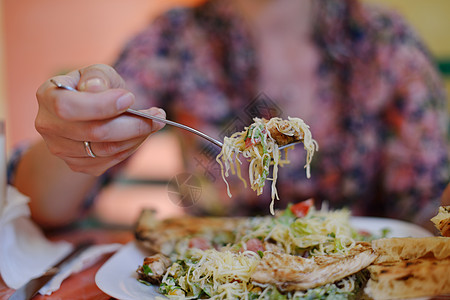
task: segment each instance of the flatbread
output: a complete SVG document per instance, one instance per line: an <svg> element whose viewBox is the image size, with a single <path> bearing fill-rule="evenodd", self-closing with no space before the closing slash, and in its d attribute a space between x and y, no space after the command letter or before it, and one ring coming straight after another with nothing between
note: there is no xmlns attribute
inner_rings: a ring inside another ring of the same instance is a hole
<svg viewBox="0 0 450 300"><path fill-rule="evenodd" d="M370 274L370 278L364 291L370 297L374 299L397 299L414 298L428 296L433 296L450 293L450 237L427 237L425 238L390 238L380 239L372 241L372 247L378 257L371 266L367 268Z"/></svg>
<svg viewBox="0 0 450 300"><path fill-rule="evenodd" d="M430 257L438 259L450 258L450 237L427 237L423 238L385 238L372 241L372 247L379 256L373 263L378 264L388 262L394 262L402 260L410 260L419 258Z"/></svg>
<svg viewBox="0 0 450 300"><path fill-rule="evenodd" d="M450 293L450 258L440 260L433 258L420 258L420 259L400 261L392 263L387 263L369 266L368 269L371 277L364 290L367 295L375 300L414 298L441 295Z"/></svg>
<svg viewBox="0 0 450 300"><path fill-rule="evenodd" d="M450 237L450 206L441 206L439 209L438 214L430 220L434 223L435 226L440 232L442 236Z"/></svg>

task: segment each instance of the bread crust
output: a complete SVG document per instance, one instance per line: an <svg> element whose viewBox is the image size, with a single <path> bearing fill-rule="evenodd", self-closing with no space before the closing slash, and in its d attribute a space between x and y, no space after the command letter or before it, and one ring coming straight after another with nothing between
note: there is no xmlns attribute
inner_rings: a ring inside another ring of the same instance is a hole
<svg viewBox="0 0 450 300"><path fill-rule="evenodd" d="M427 237L425 238L390 238L380 239L372 241L372 247L378 257L371 266L367 268L370 273L370 278L364 291L370 297L376 300L381 299L401 299L433 296L450 293L450 237Z"/></svg>
<svg viewBox="0 0 450 300"><path fill-rule="evenodd" d="M367 295L375 300L398 299L412 298L433 296L446 294L450 293L450 258L440 260L433 258L421 258L419 259L374 265L369 266L370 278L364 290Z"/></svg>
<svg viewBox="0 0 450 300"><path fill-rule="evenodd" d="M438 259L450 258L450 237L426 237L424 238L385 238L372 241L372 249L378 254L378 258L373 263L377 264L389 262L395 262L401 260L409 260L426 257L432 257Z"/></svg>

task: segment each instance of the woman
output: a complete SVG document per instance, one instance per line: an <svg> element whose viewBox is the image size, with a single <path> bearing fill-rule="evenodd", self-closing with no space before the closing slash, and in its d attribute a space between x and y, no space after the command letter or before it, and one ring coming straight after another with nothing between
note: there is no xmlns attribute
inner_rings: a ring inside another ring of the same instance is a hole
<svg viewBox="0 0 450 300"><path fill-rule="evenodd" d="M48 81L38 90L39 112L35 124L48 146L36 145L25 153L18 166L15 181L20 190L32 197L31 207L35 219L46 226L56 226L75 220L87 194L98 181L96 177L129 157L149 134L161 128L161 124L120 115L128 107L141 109L153 106L164 108L169 117L215 136L229 135L230 128L237 129L249 124L253 117L292 116L304 119L321 148L313 160L311 179L306 179L303 171L304 151L298 146L290 154L291 164L279 171L278 190L283 203L276 203L276 209L288 203L313 197L318 201L328 201L332 207L349 206L355 214L374 215L399 218L425 225L436 211L440 196L449 177L446 132L448 122L442 85L424 46L406 24L395 14L378 9L370 9L354 0L284 0L280 1L240 0L212 0L196 8L174 10L160 17L127 45L114 67L117 72L105 66L93 66L54 79L85 92L77 93L58 90ZM194 136L183 135L183 152L186 156L187 170L199 176L206 174L214 188L203 187L209 192L207 198L193 208L197 213L252 214L268 212L268 194L257 199L252 192L235 183L231 183L233 198L227 198L216 165L203 157L207 146ZM97 157L91 159L85 150L89 145ZM164 116L164 111L153 108L150 113ZM62 158L65 164L51 156L48 152ZM61 182L58 190L53 182ZM48 176L41 176L44 169Z"/></svg>

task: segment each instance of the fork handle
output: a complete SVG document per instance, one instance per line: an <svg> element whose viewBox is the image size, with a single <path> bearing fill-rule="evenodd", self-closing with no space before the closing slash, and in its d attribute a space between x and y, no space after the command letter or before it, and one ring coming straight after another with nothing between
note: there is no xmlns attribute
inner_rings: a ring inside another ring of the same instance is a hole
<svg viewBox="0 0 450 300"><path fill-rule="evenodd" d="M157 121L177 127L191 132L192 133L196 134L204 138L219 147L223 147L223 143L197 130L185 125L159 117L153 116L149 114L129 108L125 111L128 113L139 116L145 118ZM78 90L69 86L60 83L53 79L49 79L56 87L67 90L72 91L78 92Z"/></svg>
<svg viewBox="0 0 450 300"><path fill-rule="evenodd" d="M223 147L223 143L222 143L215 139L195 129L185 125L169 120L155 116L145 113L144 112L128 108L126 111L128 113L152 120L161 122L170 125L189 131L202 137L211 142L219 147Z"/></svg>

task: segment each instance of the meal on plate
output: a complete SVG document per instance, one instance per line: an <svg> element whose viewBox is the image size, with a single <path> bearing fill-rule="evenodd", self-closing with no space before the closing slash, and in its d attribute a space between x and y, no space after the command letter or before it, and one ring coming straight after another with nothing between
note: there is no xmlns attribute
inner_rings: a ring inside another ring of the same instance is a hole
<svg viewBox="0 0 450 300"><path fill-rule="evenodd" d="M189 217L157 221L148 210L143 213L136 228L136 239L154 254L146 258L138 270L139 277L142 282L159 285L159 291L166 296L176 298L259 299L288 299L301 297L346 299L351 295L357 296L367 274L361 271L373 262L377 257L369 243L363 241L366 237L351 227L349 210L328 211L327 209L316 210L311 199L291 206L283 211L278 211L275 216L243 218L203 218Z"/></svg>
<svg viewBox="0 0 450 300"><path fill-rule="evenodd" d="M239 158L241 154L245 158L250 162L249 167L249 179L251 187L259 196L262 192L267 179L272 181L270 212L274 215L274 200L278 198L276 186L278 167L288 163L287 156L287 149L285 149L285 158L281 157L279 146L283 146L295 142L303 142L305 150L307 151L305 169L307 178L310 178L310 164L315 151L318 150L318 144L312 137L309 127L302 119L289 117L287 121L277 117L269 120L258 118L254 118L254 122L243 131L234 133L229 137L225 137L222 149L216 159L220 165L222 170L222 176L227 186L228 194L231 197L229 186L226 178L230 173L235 174L247 185L246 180L242 177L240 168L241 162ZM271 165L273 166L271 179L269 178Z"/></svg>
<svg viewBox="0 0 450 300"><path fill-rule="evenodd" d="M137 270L140 283L157 286L160 294L173 299L195 299L199 298L230 299L399 299L430 296L450 293L450 237L409 238L388 238L360 233L350 225L350 212L345 209L338 210L314 209L312 199L289 206L286 210L276 212L275 216L239 218L212 218L188 217L158 221L150 211L143 211L135 230L136 238L149 253Z"/></svg>

